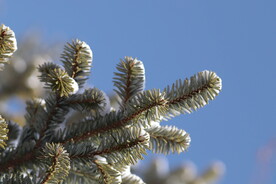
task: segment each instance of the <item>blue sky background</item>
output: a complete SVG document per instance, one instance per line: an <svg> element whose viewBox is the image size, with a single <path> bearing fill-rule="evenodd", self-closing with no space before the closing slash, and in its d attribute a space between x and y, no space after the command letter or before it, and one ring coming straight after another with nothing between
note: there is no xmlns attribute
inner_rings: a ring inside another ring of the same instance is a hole
<svg viewBox="0 0 276 184"><path fill-rule="evenodd" d="M265 167L258 162L257 154L258 150L276 139L276 83L275 79L276 57L276 10L276 1L270 0L235 0L227 1L215 0L203 1L173 0L169 1L145 0L135 1L127 0L75 1L69 0L49 1L8 1L0 0L0 22L10 26L18 36L22 35L31 28L39 28L43 34L45 42L66 41L76 38L86 41L91 47L94 53L93 70L89 85L93 85L107 92L112 92L112 76L119 59L125 56L133 56L143 61L146 69L146 89L162 88L180 78L184 78L206 69L214 71L223 79L223 89L220 95L207 106L189 115L180 116L166 123L175 125L184 129L191 134L192 140L190 150L186 153L168 157L173 168L186 160L192 160L202 171L212 160L222 160L226 166L226 173L220 184L269 184L276 183L276 172L275 146L272 158ZM267 166L271 171L266 180L259 181L262 171Z"/></svg>

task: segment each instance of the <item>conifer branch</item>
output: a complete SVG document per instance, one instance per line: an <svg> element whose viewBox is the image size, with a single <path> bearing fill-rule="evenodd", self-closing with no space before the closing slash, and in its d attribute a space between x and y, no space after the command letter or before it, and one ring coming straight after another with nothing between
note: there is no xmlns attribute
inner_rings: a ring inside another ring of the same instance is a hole
<svg viewBox="0 0 276 184"><path fill-rule="evenodd" d="M154 153L158 153L169 154L170 152L175 153L175 152L180 153L184 151L186 151L190 144L191 139L189 135L183 130L177 128L173 126L156 126L145 130L150 134L150 148Z"/></svg>
<svg viewBox="0 0 276 184"><path fill-rule="evenodd" d="M59 66L51 63L47 63L43 65L42 64L39 68L39 72L42 74L39 77L41 81L41 82L45 82L45 87L52 90L53 91L60 95L60 97L64 97L62 96L68 97L68 96L76 93L79 89L79 87L75 80L69 76L66 72L67 71L62 70Z"/></svg>
<svg viewBox="0 0 276 184"><path fill-rule="evenodd" d="M93 155L99 155L105 157L109 163L115 164L123 164L127 165L130 164L134 164L139 160L143 159L143 158L142 154L146 154L146 149L148 149L149 143L149 137L148 133L140 129L134 127L129 129L119 131L119 130L112 132L109 134L103 135L104 137L102 139L98 149Z"/></svg>
<svg viewBox="0 0 276 184"><path fill-rule="evenodd" d="M122 129L120 132L119 130L109 133L111 134L102 135L102 139L100 136L100 144L96 150L91 152L83 153L70 155L71 160L83 158L88 158L88 160L98 155L107 159L108 163L117 164L124 164L126 165L131 164L135 164L139 160L143 159L142 154L146 154L146 149L148 149L149 137L148 133L137 128L131 128L126 130Z"/></svg>
<svg viewBox="0 0 276 184"><path fill-rule="evenodd" d="M35 124L31 124L30 123L31 127L25 127L25 131L23 131L22 135L17 148L17 152L14 153L14 157L10 158L10 160L0 166L0 172L7 172L7 168L12 168L19 167L23 164L35 159L37 151L44 145L43 143L52 138L53 130L56 127L52 125L63 121L65 115L68 111L67 107L61 105L65 98L61 98L55 95L50 95L46 102L45 106L46 110L36 115L37 117L34 119L40 120L33 123ZM44 101L38 100L33 101L35 102L29 102L29 106L37 105L41 105L44 109ZM29 112L26 116L30 120L32 112ZM27 140L29 143L25 144ZM28 105L27 110L28 112Z"/></svg>
<svg viewBox="0 0 276 184"><path fill-rule="evenodd" d="M64 180L67 175L69 174L70 166L70 160L68 154L64 148L59 144L54 144L46 143L46 144L43 150L43 156L42 158L48 167L47 170L46 175L43 179L41 183L42 184L57 184Z"/></svg>
<svg viewBox="0 0 276 184"><path fill-rule="evenodd" d="M187 79L182 83L181 81L177 81L170 89L169 85L162 94L157 90L149 90L138 94L132 98L126 108L128 110L126 116L116 121L107 121L108 123L106 127L102 126L97 130L95 126L94 129L85 133L81 136L78 136L72 139L76 141L85 139L96 134L127 125L134 122L132 121L137 118L146 118L147 122L154 121L160 121L164 116L169 117L173 115L177 115L180 113L191 112L192 108L194 110L207 104L209 100L214 99L221 89L221 80L214 72L204 71L194 76L189 80ZM105 125L100 123L99 123L97 124Z"/></svg>
<svg viewBox="0 0 276 184"><path fill-rule="evenodd" d="M91 140L89 141L76 144L68 144L64 145L65 149L68 150L70 161L71 159L71 164L72 168L76 168L79 169L79 168L83 169L83 167L82 166L93 161L94 157L93 153L94 154L96 152L97 148L96 143L95 145L96 140Z"/></svg>
<svg viewBox="0 0 276 184"><path fill-rule="evenodd" d="M27 112L25 116L26 122L26 124L33 128L38 132L43 129L43 123L37 123L39 122L43 122L43 117L47 114L46 109L46 103L44 99L40 99L36 98L38 99L33 99L26 102L26 112Z"/></svg>
<svg viewBox="0 0 276 184"><path fill-rule="evenodd" d="M119 103L121 107L122 111L124 109L126 104L129 100L132 97L136 94L140 92L144 89L145 77L145 73L143 63L135 58L134 60L132 57L125 57L125 59L120 62L116 67L118 71L118 72L113 73L115 74L114 81L114 86L118 89L114 89L114 90L119 97L120 98Z"/></svg>
<svg viewBox="0 0 276 184"><path fill-rule="evenodd" d="M35 158L36 154L37 153L31 152L33 150L34 144L34 143L32 142L28 143L23 143L22 146L24 148L17 149L19 150L10 151L8 155L5 155L5 157L1 158L1 162L0 169L1 174L8 173L13 170L16 169L19 171L24 169L25 168L21 166L24 165L26 163L32 164L32 161L34 161L36 157ZM29 150L26 149L29 148ZM18 156L19 155L21 156ZM17 156L19 157L16 157Z"/></svg>
<svg viewBox="0 0 276 184"><path fill-rule="evenodd" d="M49 95L48 99L46 99L46 113L41 116L42 120L40 122L36 122L41 125L37 125L40 127L39 134L40 135L38 140L37 140L35 148L39 148L41 145L44 139L47 138L52 137L53 129L54 131L55 127L58 123L62 123L65 118L64 116L68 113L68 108L65 106L63 106L61 105L64 100L64 99L57 95Z"/></svg>
<svg viewBox="0 0 276 184"><path fill-rule="evenodd" d="M8 133L9 131L8 126L6 122L1 116L0 114L0 148L3 149L7 146L6 142L4 141L8 140Z"/></svg>
<svg viewBox="0 0 276 184"><path fill-rule="evenodd" d="M105 106L106 106L106 100L104 95L103 92L102 92L96 88L91 88L93 89L88 89L83 92L85 93L80 94L76 94L71 96L63 103L67 104L70 107L76 110L81 111L88 111L93 110L98 112L103 111Z"/></svg>
<svg viewBox="0 0 276 184"><path fill-rule="evenodd" d="M126 109L128 109L128 113L126 116L122 111L116 112L111 112L102 117L101 115L98 119L92 119L94 120L89 119L81 123L85 127L83 131L79 129L74 131L77 127L71 127L71 130L68 131L69 137L63 142L66 143L71 141L76 142L82 141L96 135L100 133L104 133L108 132L112 130L121 128L127 125L138 123L142 124L147 124L147 122L160 120L162 114L166 113L166 105L165 107L166 102L163 96L165 96L158 91L160 90L149 90L143 92L135 98L134 96L130 103L133 105L128 105ZM148 121L140 121L139 118L143 119L144 117ZM92 124L92 120L93 122L93 127Z"/></svg>
<svg viewBox="0 0 276 184"><path fill-rule="evenodd" d="M180 80L176 81L171 87L169 86L163 90L166 94L166 98L168 101L169 111L166 117L171 117L179 114L180 113L191 113L192 111L202 107L208 104L209 100L213 100L217 96L221 89L222 84L221 83L221 79L213 72L205 70L205 71L200 72L196 75L193 76L189 79L185 79L184 81Z"/></svg>
<svg viewBox="0 0 276 184"><path fill-rule="evenodd" d="M165 93L161 93L159 89L154 89L152 90L148 90L138 94L129 100L129 102L126 107L127 110L128 108L127 115L127 121L141 119L146 119L148 123L149 122L154 121L159 121L161 120L163 115L167 112L167 108L166 103L167 105L167 101L165 98Z"/></svg>
<svg viewBox="0 0 276 184"><path fill-rule="evenodd" d="M64 66L65 69L69 76L73 78L78 83L79 87L82 87L84 83L88 78L87 76L89 76L92 63L92 59L93 55L91 50L89 46L84 42L77 39L78 40L73 40L71 44L67 42L67 45L65 45L63 54L61 56L61 61L63 62Z"/></svg>
<svg viewBox="0 0 276 184"><path fill-rule="evenodd" d="M17 49L17 43L14 32L8 27L3 24L0 27L0 70L2 69L3 65L7 63L9 58L10 58Z"/></svg>
<svg viewBox="0 0 276 184"><path fill-rule="evenodd" d="M129 100L129 102L126 107L127 111L125 116L120 119L115 120L110 118L111 119L106 119L106 117L100 118L98 122L97 120L95 125L101 125L98 127L94 126L92 130L86 129L88 130L81 135L78 135L70 139L76 141L80 141L103 132L109 131L132 123L136 120L145 118L147 120L146 122L157 121L177 115L181 113L190 113L195 110L206 105L209 101L214 99L221 89L221 79L213 72L207 71L203 71L194 76L190 78L190 80L187 79L183 82L180 80L173 84L172 87L168 86L162 94L159 90L148 90L138 94Z"/></svg>

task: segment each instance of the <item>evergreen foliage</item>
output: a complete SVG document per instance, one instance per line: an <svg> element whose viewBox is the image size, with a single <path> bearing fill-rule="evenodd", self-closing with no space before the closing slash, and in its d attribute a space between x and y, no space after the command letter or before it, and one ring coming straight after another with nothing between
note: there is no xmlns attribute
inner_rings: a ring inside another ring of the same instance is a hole
<svg viewBox="0 0 276 184"><path fill-rule="evenodd" d="M5 64L9 61L8 60L17 49L17 43L16 41L14 32L8 27L3 24L0 27L0 67L2 68L4 64Z"/></svg>
<svg viewBox="0 0 276 184"><path fill-rule="evenodd" d="M22 128L11 122L7 124L4 119L0 119L0 166L0 182L5 183L116 183L144 183L142 179L130 172L130 166L136 163L146 155L146 150L150 150L156 153L180 153L186 151L190 144L190 135L184 131L172 126L161 126L160 122L180 114L189 113L206 105L217 96L221 89L221 79L212 71L202 71L188 79L177 81L163 90L155 89L144 91L145 77L143 62L128 56L118 64L114 79L115 91L118 97L119 109L111 108L108 97L97 88L87 89L81 94L78 90L83 87L92 66L92 52L90 48L84 41L74 40L65 46L64 51L60 57L64 67L51 63L45 63L38 67L40 81L44 83L49 95L44 99L35 98L26 102L26 125ZM8 29L9 36L2 30L0 55L6 63L6 58L11 56L16 49L16 41L13 32L3 25L1 30ZM69 118L73 112L80 112L79 120L68 124Z"/></svg>
<svg viewBox="0 0 276 184"><path fill-rule="evenodd" d="M8 131L8 126L4 119L0 116L0 145L1 149L4 149L6 146L7 145L5 141L8 140L8 135L9 129Z"/></svg>

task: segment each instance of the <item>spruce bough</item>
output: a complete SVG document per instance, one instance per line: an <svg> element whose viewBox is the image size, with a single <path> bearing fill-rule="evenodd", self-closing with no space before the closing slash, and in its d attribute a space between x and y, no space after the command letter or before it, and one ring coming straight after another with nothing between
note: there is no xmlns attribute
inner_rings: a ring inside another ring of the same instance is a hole
<svg viewBox="0 0 276 184"><path fill-rule="evenodd" d="M126 57L117 65L114 80L113 79L117 101L116 109L110 105L106 95L100 90L96 88L87 89L80 93L79 89L83 87L90 74L93 56L91 48L84 42L77 39L66 45L61 56L62 66L52 63L46 63L38 67L40 74L39 79L49 91L48 96L44 99L36 98L26 102L26 124L23 128L12 122L7 121L0 117L0 183L57 183L129 183L137 184L144 183L142 179L130 172L130 166L141 160L148 149L153 152L166 154L186 151L190 144L190 135L184 131L173 126L161 126L160 122L181 114L190 113L206 105L217 96L221 89L221 80L213 71L202 71L188 79L178 80L173 84L168 86L163 90L158 89L144 90L145 74L143 63L136 58ZM16 50L16 41L13 31L2 25L0 37L0 61L3 66ZM69 123L69 117L76 113L79 120Z"/></svg>

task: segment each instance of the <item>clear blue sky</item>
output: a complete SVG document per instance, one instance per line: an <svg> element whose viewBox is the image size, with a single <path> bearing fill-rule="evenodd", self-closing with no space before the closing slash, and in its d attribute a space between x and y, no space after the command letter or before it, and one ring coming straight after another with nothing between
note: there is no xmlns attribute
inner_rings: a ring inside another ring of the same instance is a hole
<svg viewBox="0 0 276 184"><path fill-rule="evenodd" d="M227 170L221 184L256 184L251 180L255 174L261 173L260 166L257 162L257 151L271 140L276 139L276 83L275 78L276 70L276 1L270 0L210 0L206 1L202 0L173 0L169 1L153 0L121 0L75 1L69 0L49 1L10 1L0 0L0 22L10 26L18 35L22 35L31 28L35 27L42 30L45 40L56 41L69 41L74 38L78 38L87 42L94 51L94 66L89 85L94 85L108 93L112 91L112 79L116 63L125 56L137 57L144 62L146 70L146 89L162 88L180 78L184 78L206 69L214 71L223 79L223 89L220 95L206 107L195 112L190 115L184 115L167 122L182 128L191 134L192 139L191 146L188 152L180 155L173 155L169 157L172 167L176 167L183 160L192 160L201 170L213 160L220 160L225 163ZM274 151L274 158L269 165L271 170L270 179L262 183L269 184L276 183L276 162Z"/></svg>

